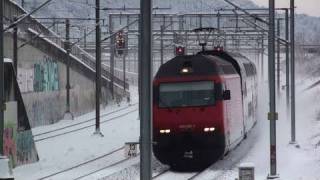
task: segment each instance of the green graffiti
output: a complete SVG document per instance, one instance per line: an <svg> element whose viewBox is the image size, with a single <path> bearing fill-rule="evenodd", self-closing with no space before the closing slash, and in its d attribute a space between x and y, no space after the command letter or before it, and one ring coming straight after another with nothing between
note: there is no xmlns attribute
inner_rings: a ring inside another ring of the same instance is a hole
<svg viewBox="0 0 320 180"><path fill-rule="evenodd" d="M35 64L34 65L34 90L35 92L52 91L59 90L59 82L58 65L53 59L49 58L45 58L42 62Z"/></svg>
<svg viewBox="0 0 320 180"><path fill-rule="evenodd" d="M37 157L35 150L32 133L31 130L26 130L28 131L19 131L17 134L16 142L17 150L17 160L19 164L24 164L29 163L34 161L35 157Z"/></svg>

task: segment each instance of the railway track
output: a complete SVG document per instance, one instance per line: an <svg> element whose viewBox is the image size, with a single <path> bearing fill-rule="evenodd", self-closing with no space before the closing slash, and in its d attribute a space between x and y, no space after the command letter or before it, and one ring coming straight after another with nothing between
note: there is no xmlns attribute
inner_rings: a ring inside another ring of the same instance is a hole
<svg viewBox="0 0 320 180"><path fill-rule="evenodd" d="M115 166L130 160L133 158L119 158L119 157L119 153L123 155L124 147L122 147L102 155L90 160L83 162L71 167L58 171L43 177L37 179L39 180L54 179L70 179L75 180L82 179L91 175L99 172L106 169L111 168ZM118 157L115 161L111 159L116 157ZM105 166L101 165L103 164L108 164ZM93 168L97 166L99 166L99 168ZM110 161L114 161L112 162L110 164Z"/></svg>
<svg viewBox="0 0 320 180"><path fill-rule="evenodd" d="M168 172L169 172L169 169L165 169L165 170L152 177L152 179L155 179L159 177Z"/></svg>
<svg viewBox="0 0 320 180"><path fill-rule="evenodd" d="M39 133L33 135L33 137L35 137L47 134L61 130L65 129L79 125L90 122L91 121L95 120L95 118L92 118L79 122L69 125L58 128L51 130ZM121 111L129 108L132 106L134 106L138 104L139 103L135 103L130 106L125 107L117 109L117 110L102 114L100 117L104 117Z"/></svg>
<svg viewBox="0 0 320 180"><path fill-rule="evenodd" d="M114 163L111 164L98 169L91 172L85 174L74 179L72 180L77 180L85 178L97 173L98 173L105 170L109 168L111 168L126 162L132 159L133 158L126 158L124 159L123 159ZM141 154L139 153L136 155L138 156Z"/></svg>
<svg viewBox="0 0 320 180"><path fill-rule="evenodd" d="M244 157L246 157L257 141L259 133L258 127L256 127L249 131L247 139L243 140L237 147L221 160L219 160L203 171L199 173L193 177L189 178L189 180L204 179L216 180L220 180L225 179L224 177L226 176L228 172L234 171L239 163L243 160Z"/></svg>
<svg viewBox="0 0 320 180"><path fill-rule="evenodd" d="M89 123L94 120L95 120L95 118L91 118L91 119L77 123L63 127L52 130L34 135L35 142L38 142L50 139L75 132L95 126L95 124L94 123L90 124ZM113 117L109 119L104 120L100 122L101 124L116 120L117 119L125 116L138 110L136 107L132 106L124 108L102 115L101 117L105 117L115 113L118 112L132 108L132 110L124 112L119 115ZM87 123L88 123L88 125L84 125ZM62 131L61 133L56 133L59 132ZM79 126L81 127L76 127Z"/></svg>
<svg viewBox="0 0 320 180"><path fill-rule="evenodd" d="M260 127L255 127L248 133L248 137L232 151L226 156L225 156L223 160L220 160L216 162L209 167L200 172L189 173L185 173L175 172L168 170L164 171L153 177L153 179L160 180L173 179L177 180L181 179L186 180L184 179L193 180L219 180L226 179L225 176L226 176L228 172L236 170L235 169L238 164L243 158L247 156L248 152L252 149L256 142L258 138L259 131L258 128Z"/></svg>
<svg viewBox="0 0 320 180"><path fill-rule="evenodd" d="M198 174L199 172L183 173L179 173L171 171L168 169L161 172L152 178L152 179L157 180L175 179L177 180L180 179L188 179Z"/></svg>

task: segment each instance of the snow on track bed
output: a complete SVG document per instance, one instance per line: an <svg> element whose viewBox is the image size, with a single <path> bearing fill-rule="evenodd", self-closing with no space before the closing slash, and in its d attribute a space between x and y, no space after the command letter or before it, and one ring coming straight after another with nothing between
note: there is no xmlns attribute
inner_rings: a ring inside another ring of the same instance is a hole
<svg viewBox="0 0 320 180"><path fill-rule="evenodd" d="M50 130L43 132L37 132L39 133L32 135L35 137L41 136L47 134L62 130L69 128L86 123L90 122L96 119L94 118L96 117L88 119L82 120L77 120L73 121L76 123L72 123L72 124L60 127ZM110 112L105 113L100 116L100 117L104 117L103 118L107 116L111 115L120 111L125 110L131 107L132 106L126 106L128 107L123 107ZM132 105L137 105L137 103L136 103Z"/></svg>
<svg viewBox="0 0 320 180"><path fill-rule="evenodd" d="M122 157L123 153L124 147L122 147L117 149L106 154L104 154L95 158L68 168L57 172L55 172L49 175L39 178L39 180L43 180L52 178L59 179L64 179L62 178L71 179L79 179L79 177L85 177L85 175L90 174L90 169L91 171L92 167L96 168L99 168L100 166L104 166L108 163L108 167L114 166L116 164L123 161L124 160L129 160L127 159L122 159L119 161L114 162L116 158L114 157Z"/></svg>
<svg viewBox="0 0 320 180"><path fill-rule="evenodd" d="M180 173L171 171L169 171L165 173L160 175L161 176L158 176L152 179L157 180L170 180L168 179L177 180L182 179L184 180L189 179L198 174L197 172L184 173Z"/></svg>
<svg viewBox="0 0 320 180"><path fill-rule="evenodd" d="M254 127L250 133L248 133L247 139L243 140L239 146L235 149L225 156L223 160L220 160L215 163L208 168L203 171L196 176L191 179L198 180L222 180L222 179L228 171L234 169L243 158L247 156L248 152L252 149L256 142L259 133L258 128L259 127Z"/></svg>
<svg viewBox="0 0 320 180"><path fill-rule="evenodd" d="M124 146L125 142L136 142L139 138L139 129L138 112L133 105L130 108L114 114L113 118L120 114L126 114L109 123L103 123L100 127L104 138L97 135L93 135L95 128L86 128L80 131L77 131L44 141L36 142L36 147L39 154L39 162L18 167L14 169L15 180L27 180L37 180L43 177L62 171L67 170L65 173L61 173L46 179L58 180L73 179L93 172L103 168L105 169L104 174L100 176L95 173L89 176L91 178L84 177L80 179L97 179L113 173L139 162L139 158L135 158L123 161L125 159L123 150L104 157L100 159L98 158L119 148ZM70 125L70 121L66 121L60 123L36 129L37 133L55 129L60 126ZM95 117L95 113L91 113L79 119L82 120ZM89 163L84 163L96 159L98 159ZM130 110L135 111L128 114ZM115 110L117 107L112 109Z"/></svg>
<svg viewBox="0 0 320 180"><path fill-rule="evenodd" d="M112 173L117 172L123 169L124 168L132 166L132 164L136 164L139 159L140 158L134 157L136 158L126 158L109 165L103 166L103 167L81 176L73 180L85 179L89 179L88 180L100 178Z"/></svg>
<svg viewBox="0 0 320 180"><path fill-rule="evenodd" d="M105 178L101 178L98 180L136 180L140 179L140 166L139 159L136 163L128 167L120 169L120 170L112 174L110 174L103 177ZM169 167L164 165L163 165L153 157L152 164L152 170L153 172L152 177L154 178L159 176L169 171Z"/></svg>
<svg viewBox="0 0 320 180"><path fill-rule="evenodd" d="M35 137L33 141L38 142L46 140L53 138L71 133L95 126L95 123L92 121L96 119L94 118L92 118L92 119L71 125L70 125L60 128L35 135L33 136ZM132 113L138 110L136 106L133 106L129 107L120 109L125 112L121 113L118 112L120 111L117 111L112 113L108 113L109 116L106 115L102 116L105 120L101 120L100 123L101 124L115 120L130 113ZM108 119L105 118L107 117ZM90 123L89 125L87 124Z"/></svg>
<svg viewBox="0 0 320 180"><path fill-rule="evenodd" d="M216 162L212 165L206 169L200 172L193 172L187 173L183 172L183 173L179 172L169 171L162 173L153 178L156 180L168 180L166 179L183 180L222 180L222 177L225 177L228 172L228 170L232 170L242 159L243 157L247 156L247 153L251 150L255 143L259 132L258 133L257 127L254 127L251 132L248 133L247 139L246 139L239 144L237 148L232 151L226 156L225 156L223 160L220 160ZM229 180L228 178L225 180Z"/></svg>

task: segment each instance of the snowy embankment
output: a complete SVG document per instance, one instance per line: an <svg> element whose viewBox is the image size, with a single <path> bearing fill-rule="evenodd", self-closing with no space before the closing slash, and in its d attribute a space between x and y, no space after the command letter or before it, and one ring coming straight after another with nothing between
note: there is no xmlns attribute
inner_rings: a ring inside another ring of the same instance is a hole
<svg viewBox="0 0 320 180"><path fill-rule="evenodd" d="M56 174L56 175L43 179L73 179L97 170L125 159L124 152L122 148L126 142L134 142L138 141L139 133L139 126L137 104L126 108L127 104L125 103L119 106L109 106L100 113L105 114L115 111L115 112L101 118L101 122L107 120L114 119L113 121L109 121L101 124L101 131L104 136L103 138L98 135L93 135L95 128L94 126L95 120L93 120L84 124L73 126L72 125L91 119L95 117L95 112L79 117L72 121L66 121L64 120L56 124L48 126L40 127L33 129L33 134L39 134L68 126L72 126L72 127L66 129L60 130L64 133L70 130L81 129L77 131L37 142L36 145L39 155L40 161L36 163L14 168L14 175L17 180L27 180L39 179L52 174ZM109 173L106 173L97 177L103 177L107 174L112 174L126 167L122 167L117 169L109 169ZM48 134L44 134L43 136L47 137L51 134L55 135L58 133L54 131ZM133 162L129 162L122 166L132 166ZM106 154L115 150L118 150L111 154L104 156ZM65 170L70 169L66 172L60 173L58 172ZM82 128L87 125L91 127L85 128ZM118 109L124 109L120 111L116 111ZM138 163L137 159L134 163Z"/></svg>

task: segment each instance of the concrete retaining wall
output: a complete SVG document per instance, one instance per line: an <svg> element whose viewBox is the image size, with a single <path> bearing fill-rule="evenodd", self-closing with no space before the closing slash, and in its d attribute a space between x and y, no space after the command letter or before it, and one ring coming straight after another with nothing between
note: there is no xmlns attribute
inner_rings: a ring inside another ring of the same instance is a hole
<svg viewBox="0 0 320 180"><path fill-rule="evenodd" d="M63 118L66 108L66 93L65 89L66 85L66 67L62 57L52 55L48 50L47 54L31 45L27 45L19 49L18 54L18 79L19 85L24 101L31 126L34 127L42 125L54 123ZM71 111L76 116L92 111L95 107L95 88L94 73L84 69L79 66L72 66L72 65L76 63L72 63L70 73L70 81L72 89L71 88L70 95ZM13 54L12 49L12 39L10 33L7 33L5 37L5 57L12 58ZM104 82L102 89L102 94L101 101L105 104L111 98L107 82ZM22 43L20 40L19 45Z"/></svg>

